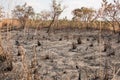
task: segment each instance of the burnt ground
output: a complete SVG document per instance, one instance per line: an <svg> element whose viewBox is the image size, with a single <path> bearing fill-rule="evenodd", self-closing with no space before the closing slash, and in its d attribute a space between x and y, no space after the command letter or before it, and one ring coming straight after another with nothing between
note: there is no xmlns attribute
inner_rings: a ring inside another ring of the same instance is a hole
<svg viewBox="0 0 120 80"><path fill-rule="evenodd" d="M81 80L100 80L99 77L100 75L102 78L102 80L111 80L114 76L115 80L119 80L120 78L120 72L118 71L120 67L120 44L118 41L118 33L115 34L110 31L102 31L101 36L101 40L99 40L99 31L97 30L86 30L70 29L56 30L55 32L48 35L46 32L46 29L42 29L37 31L37 33L35 29L29 29L29 31L24 32L24 30L12 30L7 36L7 32L3 32L1 33L2 37L2 47L3 45L5 51L9 50L11 55L12 55L12 65L13 67L11 71L2 71L1 74L0 80L24 80L26 74L28 73L32 76L32 80L80 80L81 77ZM25 53L24 55L25 59L21 59L21 55L18 55L19 49L18 51L19 46L22 46ZM37 64L33 65L34 56L36 53L36 63ZM78 38L79 38L81 42L79 45L77 42ZM33 79L36 75L38 79ZM115 77L114 75L115 73L116 75ZM106 75L108 79L106 79ZM9 36L8 38L6 37ZM26 70L27 72L24 71Z"/></svg>

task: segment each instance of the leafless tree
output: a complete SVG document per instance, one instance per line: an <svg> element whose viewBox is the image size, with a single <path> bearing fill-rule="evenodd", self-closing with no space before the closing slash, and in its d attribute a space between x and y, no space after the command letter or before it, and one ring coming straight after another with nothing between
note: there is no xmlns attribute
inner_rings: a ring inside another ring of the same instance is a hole
<svg viewBox="0 0 120 80"><path fill-rule="evenodd" d="M50 19L51 14L50 11L44 10L40 12L40 15L41 19L46 21L46 20Z"/></svg>
<svg viewBox="0 0 120 80"><path fill-rule="evenodd" d="M51 30L53 25L54 27L56 22L56 25L58 23L58 19L62 12L64 11L65 7L62 7L62 6L61 2L57 2L56 0L52 0L52 4L51 8L52 8L51 14L52 20L47 31L48 34Z"/></svg>
<svg viewBox="0 0 120 80"><path fill-rule="evenodd" d="M24 5L17 5L13 11L11 12L13 12L13 16L19 20L21 24L22 28L24 28L27 21L27 20L31 18L31 17L34 13L34 8L33 10L32 6L27 6L26 2Z"/></svg>
<svg viewBox="0 0 120 80"><path fill-rule="evenodd" d="M51 19L51 12L46 10L44 10L39 13L42 24L41 22L41 25L43 27L48 25L44 25L49 22L47 21Z"/></svg>
<svg viewBox="0 0 120 80"><path fill-rule="evenodd" d="M103 19L107 21L112 25L114 33L116 29L115 22L117 24L120 29L120 4L119 0L114 0L114 2L112 3L108 3L108 1L107 0L103 0L102 4L102 8L103 6L105 8L103 12Z"/></svg>

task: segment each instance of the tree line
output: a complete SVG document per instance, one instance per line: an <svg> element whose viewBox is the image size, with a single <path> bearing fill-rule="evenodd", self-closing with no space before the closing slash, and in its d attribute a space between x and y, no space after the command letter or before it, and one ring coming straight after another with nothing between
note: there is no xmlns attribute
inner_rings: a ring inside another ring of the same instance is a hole
<svg viewBox="0 0 120 80"><path fill-rule="evenodd" d="M65 28L69 27L74 28L84 28L88 29L90 28L99 29L99 25L101 20L102 28L103 29L109 29L113 30L113 32L119 31L120 27L120 1L118 0L113 0L113 2L111 3L106 0L102 0L101 6L98 10L92 9L94 8L84 7L78 8L73 10L72 12L73 16L72 20L68 20L67 17L63 18L64 19L59 19L59 18L62 13L66 8L66 7L61 4L63 3L56 1L58 0L52 0L51 9L50 11L44 10L39 13L35 13L35 12L32 6L28 6L27 3L23 4L24 5L19 5L15 6L15 7L12 11L12 17L13 19L17 19L20 23L21 24L21 28L25 28L26 26L26 25L30 24L29 27L39 28L40 27L48 27L47 33L52 32L53 29L56 28ZM0 18L3 18L4 12L2 6L0 8Z"/></svg>

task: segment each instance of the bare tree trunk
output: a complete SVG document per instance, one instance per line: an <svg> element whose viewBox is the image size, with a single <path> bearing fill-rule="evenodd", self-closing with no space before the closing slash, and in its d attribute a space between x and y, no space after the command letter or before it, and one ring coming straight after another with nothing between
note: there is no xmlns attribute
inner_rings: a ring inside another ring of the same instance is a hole
<svg viewBox="0 0 120 80"><path fill-rule="evenodd" d="M25 27L25 25L26 21L24 20L25 21L19 20L21 24L21 29L24 29Z"/></svg>
<svg viewBox="0 0 120 80"><path fill-rule="evenodd" d="M50 33L52 25L53 25L55 21L55 17L57 16L54 15L53 19L48 27L47 33Z"/></svg>
<svg viewBox="0 0 120 80"><path fill-rule="evenodd" d="M112 26L113 28L113 33L116 33L115 27L113 22Z"/></svg>

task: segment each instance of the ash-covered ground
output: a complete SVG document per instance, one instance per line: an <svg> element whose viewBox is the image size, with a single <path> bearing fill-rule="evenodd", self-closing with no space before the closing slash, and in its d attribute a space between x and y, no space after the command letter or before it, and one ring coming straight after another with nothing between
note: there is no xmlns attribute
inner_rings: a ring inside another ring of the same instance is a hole
<svg viewBox="0 0 120 80"><path fill-rule="evenodd" d="M100 77L101 76L103 80L111 80L114 76L116 80L120 80L120 70L119 72L120 64L120 43L118 40L119 35L118 33L114 33L110 31L105 31L105 30L101 32L101 38L100 35L99 30L87 30L69 29L55 30L55 32L50 34L46 33L46 29L37 30L33 29L29 29L28 31L20 30L13 30L7 33L8 32L3 32L1 33L2 37L2 45L5 51L9 51L12 56L12 68L11 70L7 70L0 68L1 70L0 74L1 74L0 80L25 80L25 75L29 73L29 75L31 78L31 80L101 80ZM22 45L23 54L24 53L24 59L22 59L22 55L19 49ZM1 61L0 64L1 65L5 68L6 67L6 63ZM33 65L33 61L37 63Z"/></svg>

